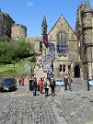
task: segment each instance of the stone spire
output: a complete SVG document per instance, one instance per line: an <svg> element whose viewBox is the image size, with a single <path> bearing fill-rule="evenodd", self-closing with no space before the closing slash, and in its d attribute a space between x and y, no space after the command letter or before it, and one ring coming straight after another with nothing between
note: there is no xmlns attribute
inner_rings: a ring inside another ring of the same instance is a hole
<svg viewBox="0 0 93 124"><path fill-rule="evenodd" d="M43 19L41 27L42 27L42 33L43 35L47 34L47 24L46 17L44 15Z"/></svg>
<svg viewBox="0 0 93 124"><path fill-rule="evenodd" d="M43 18L42 25L42 42L46 45L44 46L48 47L48 42L47 29L47 23L45 15Z"/></svg>
<svg viewBox="0 0 93 124"><path fill-rule="evenodd" d="M82 0L81 5L84 5L84 0Z"/></svg>
<svg viewBox="0 0 93 124"><path fill-rule="evenodd" d="M44 26L48 26L47 25L46 17L44 15L42 23L42 27Z"/></svg>
<svg viewBox="0 0 93 124"><path fill-rule="evenodd" d="M86 0L85 7L85 12L91 11L90 4L89 5L89 0Z"/></svg>
<svg viewBox="0 0 93 124"><path fill-rule="evenodd" d="M85 6L84 1L82 1L81 6L81 11L84 11Z"/></svg>

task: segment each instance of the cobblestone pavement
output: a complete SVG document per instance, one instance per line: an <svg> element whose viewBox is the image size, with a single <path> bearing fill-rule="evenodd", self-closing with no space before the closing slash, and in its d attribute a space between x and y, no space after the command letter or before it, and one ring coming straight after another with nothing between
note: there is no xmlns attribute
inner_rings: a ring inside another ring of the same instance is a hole
<svg viewBox="0 0 93 124"><path fill-rule="evenodd" d="M61 87L56 87L56 94L53 98L51 95L47 97L44 96L44 94L39 94L38 92L37 96L33 97L32 93L29 89L28 83L26 83L25 86L20 86L17 91L13 92L4 93L0 93L0 124L88 124L93 122L93 90L89 91L86 90L86 86L81 84L73 84L72 87L73 92L67 91L63 91L65 90Z"/></svg>

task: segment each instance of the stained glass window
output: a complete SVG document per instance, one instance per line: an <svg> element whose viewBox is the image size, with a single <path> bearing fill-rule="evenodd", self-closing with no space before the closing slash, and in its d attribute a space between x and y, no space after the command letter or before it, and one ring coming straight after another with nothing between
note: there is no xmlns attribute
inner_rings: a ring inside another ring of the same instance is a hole
<svg viewBox="0 0 93 124"><path fill-rule="evenodd" d="M57 36L57 52L61 53L59 52L63 53L61 52L66 53L67 51L67 38L65 33L64 32L60 32Z"/></svg>

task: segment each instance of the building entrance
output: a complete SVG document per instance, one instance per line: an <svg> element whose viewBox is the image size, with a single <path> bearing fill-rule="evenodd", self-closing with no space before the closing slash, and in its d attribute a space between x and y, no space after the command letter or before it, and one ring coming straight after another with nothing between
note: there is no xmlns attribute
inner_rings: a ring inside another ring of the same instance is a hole
<svg viewBox="0 0 93 124"><path fill-rule="evenodd" d="M79 78L80 76L80 68L77 64L74 69L74 77L75 77Z"/></svg>

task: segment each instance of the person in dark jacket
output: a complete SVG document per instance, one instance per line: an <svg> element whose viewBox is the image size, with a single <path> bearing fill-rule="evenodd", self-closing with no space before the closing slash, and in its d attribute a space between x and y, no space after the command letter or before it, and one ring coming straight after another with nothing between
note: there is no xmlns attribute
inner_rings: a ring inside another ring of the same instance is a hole
<svg viewBox="0 0 93 124"><path fill-rule="evenodd" d="M50 83L51 91L51 95L54 96L55 95L55 91L56 83L54 79L52 77Z"/></svg>
<svg viewBox="0 0 93 124"><path fill-rule="evenodd" d="M44 85L45 93L45 97L47 97L49 93L50 83L50 81L48 79L44 78Z"/></svg>
<svg viewBox="0 0 93 124"><path fill-rule="evenodd" d="M71 76L69 74L68 79L68 86L70 91L72 91L71 84L73 82Z"/></svg>
<svg viewBox="0 0 93 124"><path fill-rule="evenodd" d="M33 91L33 96L36 96L37 88L37 80L35 76L34 79L32 83Z"/></svg>
<svg viewBox="0 0 93 124"><path fill-rule="evenodd" d="M64 78L64 82L65 90L67 90L68 82L68 76L65 76Z"/></svg>

